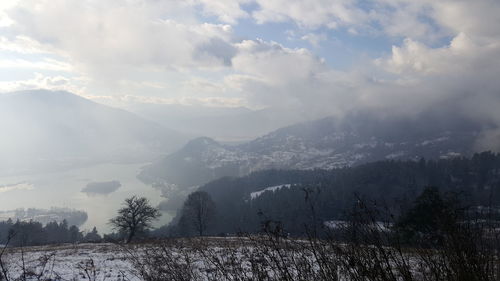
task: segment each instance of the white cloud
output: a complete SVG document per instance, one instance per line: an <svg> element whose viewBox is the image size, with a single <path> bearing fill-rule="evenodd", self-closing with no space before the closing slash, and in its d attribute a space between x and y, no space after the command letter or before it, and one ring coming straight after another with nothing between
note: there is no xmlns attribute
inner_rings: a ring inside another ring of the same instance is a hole
<svg viewBox="0 0 500 281"><path fill-rule="evenodd" d="M295 109L299 112L304 111L307 119L332 114L340 114L352 108L356 95L346 91L355 82L349 75L330 69L323 60L305 49L293 49L287 48L277 43L258 40L247 40L237 45L238 55L233 58L233 68L239 74L227 75L223 81L228 88L238 92L247 99L252 107L287 107Z"/></svg>
<svg viewBox="0 0 500 281"><path fill-rule="evenodd" d="M316 34L318 33L309 33L307 34L302 36L301 39L309 42L312 46L317 47L319 47L320 43L327 40L327 38L326 34L322 33Z"/></svg>
<svg viewBox="0 0 500 281"><path fill-rule="evenodd" d="M7 51L22 54L49 54L54 51L34 40L26 36L16 36L12 39L4 36L0 36L0 51Z"/></svg>
<svg viewBox="0 0 500 281"><path fill-rule="evenodd" d="M4 185L0 185L0 193L3 193L16 190L33 190L34 188L33 184L25 182L21 182L21 183L12 184Z"/></svg>
<svg viewBox="0 0 500 281"><path fill-rule="evenodd" d="M220 58L215 54L208 53L204 56L197 56L197 52L200 47L214 39L220 39L223 43L230 37L231 29L226 25L186 23L171 18L162 20L162 12L169 13L175 12L179 8L161 5L164 1L143 1L125 2L77 1L67 1L57 0L45 1L23 0L18 8L12 9L9 14L15 22L14 27L20 34L27 36L43 44L50 45L75 63L85 68L103 68L110 64L114 65L140 67L147 66L163 67L206 66L223 63L224 58Z"/></svg>
<svg viewBox="0 0 500 281"><path fill-rule="evenodd" d="M219 94L223 93L227 91L227 89L223 83L219 83L211 81L207 79L199 78L193 78L182 83L187 92L202 93L219 93Z"/></svg>
<svg viewBox="0 0 500 281"><path fill-rule="evenodd" d="M35 73L33 78L25 80L4 81L0 81L0 92L10 92L24 90L42 89L57 90L63 90L71 92L77 94L83 95L85 91L85 85L86 83L85 78L80 77L78 78L69 78L62 76L47 76L43 74L39 73Z"/></svg>
<svg viewBox="0 0 500 281"><path fill-rule="evenodd" d="M103 104L118 106L126 108L135 104L170 104L187 105L191 106L195 105L199 106L216 107L240 107L245 105L245 101L241 98L212 96L204 97L191 97L191 96L171 98L144 96L134 95L112 96L85 95L86 98L90 99Z"/></svg>
<svg viewBox="0 0 500 281"><path fill-rule="evenodd" d="M165 86L164 91L175 91L172 85L181 84L177 80L167 85L167 81L172 81L179 76L187 76L191 73L200 72L216 72L229 68L236 51L232 44L233 31L230 25L198 22L192 1L163 1L141 0L134 1L20 0L17 4L5 11L13 22L8 28L6 35L0 37L1 42L0 50L22 54L40 54L48 56L35 62L31 56L26 59L7 58L0 62L5 67L30 68L35 71L48 70L71 71L73 75L86 77L86 88L93 94L111 93L116 95L129 94L133 91L149 93L153 88L139 81L147 80L157 85ZM62 58L56 62L53 57ZM134 81L132 86L126 81ZM20 84L16 81L10 84ZM155 91L160 92L158 86Z"/></svg>
<svg viewBox="0 0 500 281"><path fill-rule="evenodd" d="M138 102L248 105L259 108L269 106L285 106L301 109L311 115L341 114L353 109L376 108L387 111L417 112L431 105L454 99L469 114L478 116L491 110L472 110L466 101L480 109L482 102L497 105L500 67L500 5L497 0L446 0L438 1L388 0L368 1L346 0L335 1L323 0L263 0L211 1L205 0L171 1L136 0L132 1L62 0L22 0L14 7L1 10L12 21L7 28L8 32L0 37L0 50L25 54L49 54L62 60L5 58L0 61L0 66L71 72L76 77L87 77L85 81L39 74L28 81L0 82L0 88L66 87L80 93L85 89L87 96L116 96ZM351 66L350 71L336 71L310 50L301 48L289 48L279 43L255 39L238 41L233 26L247 16L261 24L276 22L295 23L299 28L289 34L316 45L328 39L326 29L344 29L356 36L390 38L395 46L374 63L360 55L362 63ZM200 10L203 15L217 18L218 23L204 23L198 18ZM476 94L478 102L471 103L470 93ZM242 8L248 4L253 10L249 13ZM500 121L500 117L489 114L488 118Z"/></svg>
<svg viewBox="0 0 500 281"><path fill-rule="evenodd" d="M375 23L380 25L380 32L395 37L404 37L429 41L434 41L449 34L440 27L434 24L434 20L432 16L434 12L433 7L426 1L387 0L381 0L371 12L371 20L373 25Z"/></svg>
<svg viewBox="0 0 500 281"><path fill-rule="evenodd" d="M279 22L292 22L303 28L314 29L325 27L333 29L344 28L352 34L372 33L428 41L432 41L461 33L498 37L500 33L498 27L500 23L500 4L495 0L444 0L440 1L424 0L371 0L367 1L353 0L341 0L337 1L321 0L310 0L306 1L294 0L289 1L281 0L254 0L258 7L251 15L258 23Z"/></svg>
<svg viewBox="0 0 500 281"><path fill-rule="evenodd" d="M42 70L57 71L67 72L71 72L73 68L70 64L53 59L46 58L38 61L21 59L0 59L0 68L5 68L12 69L21 68Z"/></svg>
<svg viewBox="0 0 500 281"><path fill-rule="evenodd" d="M356 6L356 1L352 0L341 0L337 1L323 0L311 0L307 1L295 0L256 0L260 8L252 14L258 23L293 21L299 25L308 28L316 28L322 26L326 26L330 28L336 28L340 26L363 23L367 20L368 14Z"/></svg>
<svg viewBox="0 0 500 281"><path fill-rule="evenodd" d="M198 0L194 3L199 3L203 6L205 14L216 16L220 21L228 23L235 24L238 19L245 18L249 16L247 12L240 6L243 4L249 3L253 0L220 0L216 1L210 0Z"/></svg>
<svg viewBox="0 0 500 281"><path fill-rule="evenodd" d="M246 40L236 45L238 49L238 54L233 60L233 66L236 71L250 74L265 80L272 84L278 84L282 85L294 80L307 79L313 74L313 71L325 68L322 61L306 49L290 49L285 47L280 44L273 42L267 42L260 40Z"/></svg>
<svg viewBox="0 0 500 281"><path fill-rule="evenodd" d="M433 16L434 20L439 24L458 34L462 32L478 39L481 39L489 41L493 37L496 41L500 36L500 29L497 27L500 26L500 2L493 0L473 0L475 1L463 0L429 1L432 5L434 11Z"/></svg>
<svg viewBox="0 0 500 281"><path fill-rule="evenodd" d="M16 0L9 0L5 1L1 1L0 4L0 27L3 27L11 25L13 22L7 14L6 11L15 6L15 4L16 6L18 1Z"/></svg>
<svg viewBox="0 0 500 281"><path fill-rule="evenodd" d="M375 62L387 70L396 73L408 76L423 75L449 75L458 73L467 74L475 74L495 67L500 61L500 42L479 45L464 33L460 33L450 41L449 45L437 48L431 48L422 43L407 38L402 46L393 46L391 57L386 59L379 59Z"/></svg>

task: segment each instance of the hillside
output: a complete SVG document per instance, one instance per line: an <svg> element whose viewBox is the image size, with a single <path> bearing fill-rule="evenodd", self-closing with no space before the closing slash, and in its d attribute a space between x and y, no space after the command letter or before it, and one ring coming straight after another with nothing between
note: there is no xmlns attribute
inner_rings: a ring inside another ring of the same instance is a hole
<svg viewBox="0 0 500 281"><path fill-rule="evenodd" d="M427 112L413 118L396 118L382 117L369 114L354 114L341 119L330 117L319 120L298 124L277 130L247 143L232 146L220 144L209 138L194 139L181 149L146 167L138 177L145 182L166 186L186 187L200 185L224 176L242 176L258 170L271 169L297 169L302 170L317 169L329 169L352 166L375 161L388 159L401 160L426 158L431 159L448 158L462 155L467 156L473 153L476 140L483 127L476 123L444 112Z"/></svg>
<svg viewBox="0 0 500 281"><path fill-rule="evenodd" d="M141 118L131 113L99 104L67 92L58 92L39 90L17 92L0 95L0 130L2 134L0 141L0 167L3 173L13 173L46 170L54 170L91 163L102 162L147 161L153 159L162 153L167 153L175 149L184 141L184 137L178 133Z"/></svg>
<svg viewBox="0 0 500 281"><path fill-rule="evenodd" d="M197 190L209 192L216 205L217 217L212 229L213 233L229 232L234 233L239 231L256 232L260 230L261 223L266 220L273 220L282 222L285 230L295 234L304 234L304 226L310 224L314 221L320 225L324 222L342 219L358 200L356 195L369 200L375 200L381 206L388 206L395 215L411 206L410 202L427 186L438 186L444 192L454 192L468 207L477 206L500 206L500 154L484 152L470 158L460 157L450 159L410 161L397 161L389 160L365 164L354 167L329 170L280 170L269 170L257 172L241 178L222 178L202 186Z"/></svg>

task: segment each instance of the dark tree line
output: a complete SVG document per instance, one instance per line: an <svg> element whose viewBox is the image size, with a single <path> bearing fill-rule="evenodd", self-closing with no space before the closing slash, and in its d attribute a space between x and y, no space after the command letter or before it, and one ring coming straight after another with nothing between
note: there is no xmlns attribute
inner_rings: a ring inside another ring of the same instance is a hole
<svg viewBox="0 0 500 281"><path fill-rule="evenodd" d="M0 244L8 244L11 246L27 246L51 244L85 242L100 242L102 239L98 233L96 228L94 227L92 231L85 234L76 226L69 226L66 219L59 223L55 221L47 223L46 225L32 220L28 221L22 221L18 220L14 223L10 218L9 220L0 222Z"/></svg>
<svg viewBox="0 0 500 281"><path fill-rule="evenodd" d="M260 231L263 223L271 221L281 222L284 229L295 235L306 235L306 229L323 227L325 221L345 220L346 213L358 199L356 195L364 199L376 201L393 209L395 216L405 212L412 200L420 194L426 186L439 186L443 192L454 192L472 207L491 206L500 210L500 154L485 152L468 157L457 157L448 159L408 161L380 161L353 167L330 170L310 170L306 171L292 170L270 170L257 172L241 178L222 178L202 186L198 189L209 194L217 208L217 213L210 226L203 232L210 234L246 232L254 233ZM286 184L291 186L263 192L258 196L251 197L252 192L261 191L267 187L277 186ZM183 210L173 223L182 228Z"/></svg>

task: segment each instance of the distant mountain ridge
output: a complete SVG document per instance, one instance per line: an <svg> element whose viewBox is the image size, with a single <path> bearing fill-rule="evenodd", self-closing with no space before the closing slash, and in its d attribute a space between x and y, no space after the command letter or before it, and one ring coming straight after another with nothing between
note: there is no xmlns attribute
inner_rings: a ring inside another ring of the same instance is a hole
<svg viewBox="0 0 500 281"><path fill-rule="evenodd" d="M48 170L52 168L65 168L81 164L106 161L150 161L162 153L167 153L179 147L185 140L181 134L141 118L129 112L99 104L68 92L58 91L35 90L10 93L0 95L0 130L2 134L0 141L0 165L3 173L8 172Z"/></svg>
<svg viewBox="0 0 500 281"><path fill-rule="evenodd" d="M331 117L294 125L277 130L247 143L233 146L220 144L209 138L199 138L191 141L183 148L144 168L139 177L142 181L164 185L174 185L183 187L200 185L224 176L242 176L258 170L271 169L331 169L387 159L398 159L403 160L425 158L431 159L452 157L462 155L466 156L473 154L475 142L482 128L479 124L456 116L447 116L445 112L428 112L412 118L385 118L367 114L354 114L342 119Z"/></svg>

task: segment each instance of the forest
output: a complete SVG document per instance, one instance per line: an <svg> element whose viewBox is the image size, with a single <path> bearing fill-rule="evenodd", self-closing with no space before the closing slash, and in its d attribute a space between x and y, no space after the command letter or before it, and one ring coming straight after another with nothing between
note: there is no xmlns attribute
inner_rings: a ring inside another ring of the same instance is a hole
<svg viewBox="0 0 500 281"><path fill-rule="evenodd" d="M53 221L46 224L31 220L29 221L22 221L18 220L14 222L10 219L9 220L0 222L0 244L14 246L27 246L68 243L87 242L101 242L102 240L95 227L91 231L84 234L76 225L69 225L66 220L59 222Z"/></svg>
<svg viewBox="0 0 500 281"><path fill-rule="evenodd" d="M421 194L424 188L431 186L438 187L441 192L452 193L471 210L484 208L497 209L500 204L500 155L490 152L482 152L469 157L458 157L449 159L408 161L379 161L358 166L329 170L269 170L256 172L241 178L223 178L199 187L198 192L206 192L213 202L214 209L205 230L209 235L229 235L239 233L259 233L263 222L270 221L280 222L288 233L295 236L305 235L306 225L314 225L322 228L326 222L345 220L349 210L361 199L370 201L389 208L392 214L397 216L403 213L411 206L414 199ZM197 233L183 226L183 207L170 227L162 228L159 233L176 236L193 235ZM276 187L272 190L265 190L270 187Z"/></svg>

